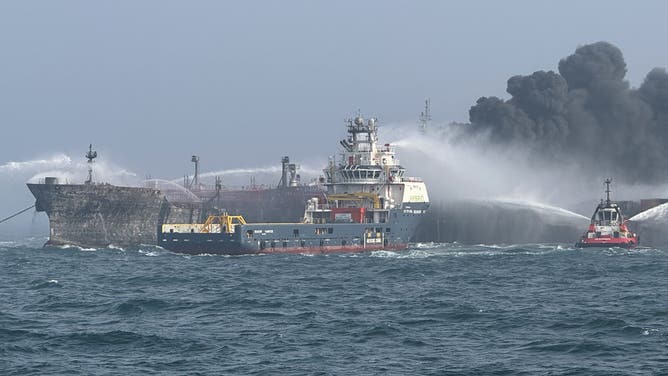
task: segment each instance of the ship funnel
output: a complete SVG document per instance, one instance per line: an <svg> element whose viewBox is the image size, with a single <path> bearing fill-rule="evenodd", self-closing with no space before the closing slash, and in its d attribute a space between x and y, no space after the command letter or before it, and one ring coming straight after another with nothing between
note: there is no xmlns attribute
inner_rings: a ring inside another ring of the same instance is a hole
<svg viewBox="0 0 668 376"><path fill-rule="evenodd" d="M279 183L279 188L286 188L289 184L288 176L290 167L290 160L288 156L285 156L281 158L282 170L281 179Z"/></svg>
<svg viewBox="0 0 668 376"><path fill-rule="evenodd" d="M289 164L288 168L290 177L289 184L290 187L294 187L298 185L298 183L299 175L295 172L297 172L297 168L296 164Z"/></svg>
<svg viewBox="0 0 668 376"><path fill-rule="evenodd" d="M192 155L191 160L194 164L194 176L192 182L189 184L190 188L197 187L198 187L199 183L198 181L199 161L199 157L195 155Z"/></svg>

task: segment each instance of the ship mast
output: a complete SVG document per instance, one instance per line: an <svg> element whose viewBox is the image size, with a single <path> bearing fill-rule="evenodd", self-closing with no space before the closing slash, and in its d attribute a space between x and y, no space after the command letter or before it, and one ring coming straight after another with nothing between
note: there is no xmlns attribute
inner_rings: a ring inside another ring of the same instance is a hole
<svg viewBox="0 0 668 376"><path fill-rule="evenodd" d="M193 155L190 161L194 163L194 176L192 181L189 188L198 187L198 174L199 160L199 156L195 155Z"/></svg>
<svg viewBox="0 0 668 376"><path fill-rule="evenodd" d="M610 185L613 179L609 178L604 181L606 185L606 205L610 205L611 202L610 197Z"/></svg>
<svg viewBox="0 0 668 376"><path fill-rule="evenodd" d="M89 144L89 150L86 154L85 157L89 160L87 161L88 165L88 178L85 182L85 184L91 184L93 183L92 176L92 165L94 160L97 156L97 152L92 150L92 144Z"/></svg>
<svg viewBox="0 0 668 376"><path fill-rule="evenodd" d="M425 110L421 113L419 118L420 124L420 131L424 132L427 128L428 124L432 119L430 109L430 98L425 99Z"/></svg>

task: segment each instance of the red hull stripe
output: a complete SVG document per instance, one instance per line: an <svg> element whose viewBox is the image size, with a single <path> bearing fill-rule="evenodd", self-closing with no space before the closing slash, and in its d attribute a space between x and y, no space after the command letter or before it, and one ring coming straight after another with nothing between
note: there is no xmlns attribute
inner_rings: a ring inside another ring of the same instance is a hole
<svg viewBox="0 0 668 376"><path fill-rule="evenodd" d="M318 254L341 253L355 253L378 250L403 250L408 248L408 244L388 244L387 246L379 245L368 245L365 247L360 245L348 246L328 246L306 247L277 247L273 248L269 247L262 250L256 250L250 249L230 251L223 249L212 251L200 251L195 249L183 250L170 250L173 252L191 254L210 254L233 255L256 254Z"/></svg>
<svg viewBox="0 0 668 376"><path fill-rule="evenodd" d="M306 254L344 253L351 253L378 250L402 250L408 248L408 244L388 244L387 246L377 245L372 246L368 244L366 247L357 245L353 246L339 246L305 247L288 247L284 248L280 247L270 248L266 248L260 251L251 251L248 253L264 253L268 254L279 253Z"/></svg>
<svg viewBox="0 0 668 376"><path fill-rule="evenodd" d="M579 243L575 246L581 248L586 247L610 247L631 248L635 248L638 244L638 238L606 238L600 237L598 238L585 238L581 239Z"/></svg>
<svg viewBox="0 0 668 376"><path fill-rule="evenodd" d="M582 239L581 242L585 244L624 244L635 243L638 241L634 238L589 238L585 239Z"/></svg>

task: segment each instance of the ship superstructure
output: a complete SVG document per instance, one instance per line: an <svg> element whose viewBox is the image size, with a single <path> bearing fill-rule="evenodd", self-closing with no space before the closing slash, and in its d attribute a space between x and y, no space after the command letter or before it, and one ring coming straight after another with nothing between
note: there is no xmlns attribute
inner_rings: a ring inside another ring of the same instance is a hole
<svg viewBox="0 0 668 376"><path fill-rule="evenodd" d="M407 247L419 221L430 205L425 183L419 179L406 177L404 168L400 164L393 147L389 143L379 146L377 121L373 118L366 120L358 116L346 122L348 137L340 142L343 149L339 162L332 160L324 170L325 200L314 197L307 202L302 222L296 223L247 223L241 216L226 214L210 217L202 224L166 224L162 226L158 235L160 246L173 251L196 254L201 253L229 254L268 253L306 253L356 251L379 249L403 249Z"/></svg>

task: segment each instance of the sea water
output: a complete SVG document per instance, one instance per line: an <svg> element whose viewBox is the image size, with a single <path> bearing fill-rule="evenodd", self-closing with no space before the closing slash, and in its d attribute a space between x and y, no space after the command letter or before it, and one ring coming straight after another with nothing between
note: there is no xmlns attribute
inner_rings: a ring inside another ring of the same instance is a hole
<svg viewBox="0 0 668 376"><path fill-rule="evenodd" d="M570 244L480 245L442 244L417 244L402 252L379 251L356 254L236 256L185 256L150 246L126 249L41 248L44 238L0 242L0 374L5 375L306 375L639 375L668 373L668 249L642 248L631 250L613 248L577 250Z"/></svg>

